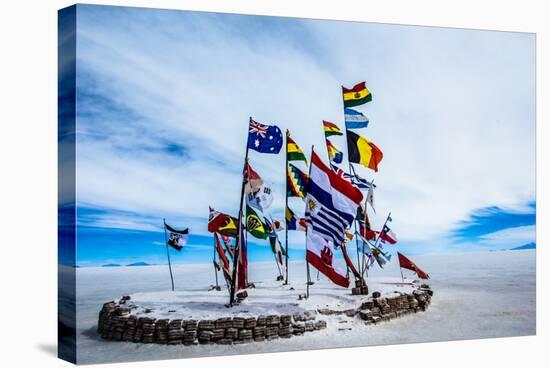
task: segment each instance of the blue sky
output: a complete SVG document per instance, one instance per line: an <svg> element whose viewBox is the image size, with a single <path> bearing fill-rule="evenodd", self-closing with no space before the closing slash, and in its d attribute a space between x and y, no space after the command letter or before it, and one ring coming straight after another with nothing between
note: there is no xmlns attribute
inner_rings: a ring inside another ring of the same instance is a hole
<svg viewBox="0 0 550 368"><path fill-rule="evenodd" d="M287 129L304 150L314 144L325 155L321 121L328 120L343 126L340 86L366 80L374 100L360 109L372 122L361 134L375 142L385 154L378 173L358 168L359 173L377 182L375 197L377 213L369 212L373 226L380 227L388 211L393 213L392 227L399 237L399 248L412 254L477 251L506 248L535 241L535 37L528 34L250 16L78 5L77 40L77 135L78 263L86 265L143 260L159 264L164 258L162 217L174 226L191 228L190 248L174 256L176 262L208 261L210 238L206 228L209 205L228 213L236 214L248 117ZM250 153L251 164L273 188L276 196L269 213L282 219L284 204L284 156ZM251 248L252 260L269 258L268 245L261 242ZM298 257L304 246L303 233L290 233L290 245ZM299 214L304 203L291 198L291 207ZM344 138L336 137L332 142L345 152Z"/></svg>

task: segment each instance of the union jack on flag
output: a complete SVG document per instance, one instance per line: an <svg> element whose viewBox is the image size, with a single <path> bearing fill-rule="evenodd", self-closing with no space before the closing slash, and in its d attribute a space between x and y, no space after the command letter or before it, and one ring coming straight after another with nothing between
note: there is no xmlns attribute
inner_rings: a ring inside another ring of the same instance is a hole
<svg viewBox="0 0 550 368"><path fill-rule="evenodd" d="M250 149L263 153L278 154L283 144L283 136L281 131L276 125L264 125L257 122L250 118L249 123L249 130L247 146Z"/></svg>
<svg viewBox="0 0 550 368"><path fill-rule="evenodd" d="M256 134L262 137L262 138L266 138L265 137L268 127L269 126L263 125L255 121L251 118L250 117L249 128L249 134L251 133Z"/></svg>

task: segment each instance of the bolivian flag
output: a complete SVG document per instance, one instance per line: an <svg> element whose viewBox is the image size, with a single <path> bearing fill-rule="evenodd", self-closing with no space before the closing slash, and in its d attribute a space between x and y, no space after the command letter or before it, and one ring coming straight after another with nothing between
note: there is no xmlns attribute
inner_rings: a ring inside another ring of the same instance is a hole
<svg viewBox="0 0 550 368"><path fill-rule="evenodd" d="M350 163L358 163L377 172L378 170L378 164L382 161L383 155L382 151L373 143L366 138L359 135L347 129L348 159Z"/></svg>
<svg viewBox="0 0 550 368"><path fill-rule="evenodd" d="M342 87L344 106L346 108L352 107L364 104L372 100L372 96L370 92L367 88L365 82L360 82L362 83L356 84L351 90L343 86Z"/></svg>
<svg viewBox="0 0 550 368"><path fill-rule="evenodd" d="M303 152L300 148L290 136L290 134L288 130L287 131L287 160L290 161L303 161L307 164L307 160Z"/></svg>
<svg viewBox="0 0 550 368"><path fill-rule="evenodd" d="M323 125L325 136L326 138L332 136L332 135L336 135L340 136L343 135L343 134L340 129L336 124L327 121L323 121Z"/></svg>

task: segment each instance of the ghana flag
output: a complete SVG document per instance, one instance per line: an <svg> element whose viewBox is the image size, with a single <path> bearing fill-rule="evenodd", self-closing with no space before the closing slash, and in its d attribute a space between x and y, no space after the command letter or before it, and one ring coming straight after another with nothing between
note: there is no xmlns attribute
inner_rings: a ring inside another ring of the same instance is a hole
<svg viewBox="0 0 550 368"><path fill-rule="evenodd" d="M290 136L290 133L287 129L286 133L287 137L287 160L290 161L303 161L307 164L307 160L303 152L300 148Z"/></svg>
<svg viewBox="0 0 550 368"><path fill-rule="evenodd" d="M348 159L350 163L358 163L377 172L378 170L378 165L381 161L383 157L382 151L373 143L366 138L359 135L347 129Z"/></svg>
<svg viewBox="0 0 550 368"><path fill-rule="evenodd" d="M323 126L326 139L327 138L331 136L336 135L340 136L343 135L343 134L340 129L337 125L331 122L325 121L323 121Z"/></svg>
<svg viewBox="0 0 550 368"><path fill-rule="evenodd" d="M352 107L364 104L372 100L372 96L370 92L367 88L365 82L357 83L351 90L343 86L342 87L344 106L346 108Z"/></svg>

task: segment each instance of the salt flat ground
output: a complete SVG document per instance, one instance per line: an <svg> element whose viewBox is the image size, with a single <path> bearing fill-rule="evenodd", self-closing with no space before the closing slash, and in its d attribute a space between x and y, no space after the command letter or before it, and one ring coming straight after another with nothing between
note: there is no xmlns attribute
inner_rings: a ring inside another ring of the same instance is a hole
<svg viewBox="0 0 550 368"><path fill-rule="evenodd" d="M312 279L317 283L310 288L311 298L307 301L297 301L297 295L305 291L305 262L294 261L290 263L291 290L274 281L276 270L274 262L250 264L249 280L256 284L256 289L250 291L250 301L229 311L222 305L227 299L227 291L206 291L215 280L211 265L180 265L173 267L177 293L171 295L169 274L166 266L101 268L77 268L77 316L78 362L83 364L268 352L422 342L531 335L536 334L536 273L535 250L468 254L414 256L415 261L431 275L430 284L435 293L428 312L410 315L374 326L365 326L358 318L352 319L342 316L321 317L329 322L327 329L287 339L230 346L219 345L173 346L106 341L99 338L95 332L98 313L104 302L119 299L121 295L131 294L136 303L147 304L157 308L156 313L169 316L168 308L162 309L161 299L177 308L181 317L214 318L222 314L244 314L258 312L288 312L325 305L345 308L353 300L349 291L332 285L323 278L316 280L317 271L311 270ZM388 282L400 277L397 262L393 261L382 270L377 268L370 273L372 291L379 289L384 292L407 291L411 287L392 285Z"/></svg>

